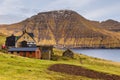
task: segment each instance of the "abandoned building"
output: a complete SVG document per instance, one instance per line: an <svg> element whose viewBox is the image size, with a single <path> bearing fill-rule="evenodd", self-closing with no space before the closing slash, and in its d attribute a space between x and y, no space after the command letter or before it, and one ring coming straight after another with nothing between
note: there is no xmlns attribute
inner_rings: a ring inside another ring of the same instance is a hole
<svg viewBox="0 0 120 80"><path fill-rule="evenodd" d="M68 49L64 51L62 56L72 58L74 58L74 53L69 49Z"/></svg>
<svg viewBox="0 0 120 80"><path fill-rule="evenodd" d="M13 35L6 38L6 45L8 49L8 52L12 54L19 55L25 57L33 58L42 59L49 59L50 60L53 53L53 46L43 45L39 45L41 46L36 45L36 40L35 42L33 33L30 33L26 32L26 29L21 36L15 36Z"/></svg>

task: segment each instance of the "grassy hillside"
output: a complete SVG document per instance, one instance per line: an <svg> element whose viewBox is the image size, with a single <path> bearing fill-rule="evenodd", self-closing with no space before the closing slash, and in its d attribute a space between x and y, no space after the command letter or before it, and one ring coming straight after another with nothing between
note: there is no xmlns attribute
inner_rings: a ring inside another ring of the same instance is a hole
<svg viewBox="0 0 120 80"><path fill-rule="evenodd" d="M1 35L0 36L0 45L4 44L6 37Z"/></svg>
<svg viewBox="0 0 120 80"><path fill-rule="evenodd" d="M86 67L86 68L101 72L105 72L107 73L120 75L120 71L119 66L120 68L120 63L116 63L109 61L107 61L95 58L89 57L88 56L75 54L75 58L73 59L66 58L64 57L60 57L62 53L62 51L55 49L54 48L55 55L59 56L59 59L56 61L41 60L35 59L26 58L12 55L8 54L6 54L0 53L0 80L74 80L72 79L81 80L94 80L92 79L80 76L77 76L65 74L49 71L47 68L52 65L55 64L61 63L64 64L69 64L81 66ZM80 63L81 61L82 63L82 64Z"/></svg>

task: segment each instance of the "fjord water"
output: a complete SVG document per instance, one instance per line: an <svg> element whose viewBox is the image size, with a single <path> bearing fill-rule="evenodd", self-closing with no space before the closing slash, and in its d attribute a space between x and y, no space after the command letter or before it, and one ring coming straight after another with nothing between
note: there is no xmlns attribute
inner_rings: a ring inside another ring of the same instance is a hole
<svg viewBox="0 0 120 80"><path fill-rule="evenodd" d="M90 56L103 59L109 60L117 62L120 62L120 49L70 49L74 52L84 54Z"/></svg>

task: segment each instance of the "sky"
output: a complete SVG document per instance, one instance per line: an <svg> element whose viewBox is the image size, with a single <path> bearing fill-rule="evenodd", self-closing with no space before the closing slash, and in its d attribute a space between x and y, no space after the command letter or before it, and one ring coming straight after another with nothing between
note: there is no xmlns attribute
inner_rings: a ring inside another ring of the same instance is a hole
<svg viewBox="0 0 120 80"><path fill-rule="evenodd" d="M25 20L25 19L37 14L37 13L49 11L58 10L66 10L66 9L75 11L77 12L84 17L90 20L99 21L104 21L108 19L112 19L120 22L120 0L0 0L0 24L10 24L19 22L23 20Z"/></svg>

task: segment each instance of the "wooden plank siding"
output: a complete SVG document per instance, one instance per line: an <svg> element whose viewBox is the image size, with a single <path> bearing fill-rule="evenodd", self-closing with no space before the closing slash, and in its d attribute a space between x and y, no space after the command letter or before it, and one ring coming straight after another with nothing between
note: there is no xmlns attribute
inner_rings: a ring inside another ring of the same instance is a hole
<svg viewBox="0 0 120 80"><path fill-rule="evenodd" d="M39 50L35 50L37 51L21 51L17 52L16 51L14 52L10 52L15 55L20 56L31 58L41 59L41 51Z"/></svg>

